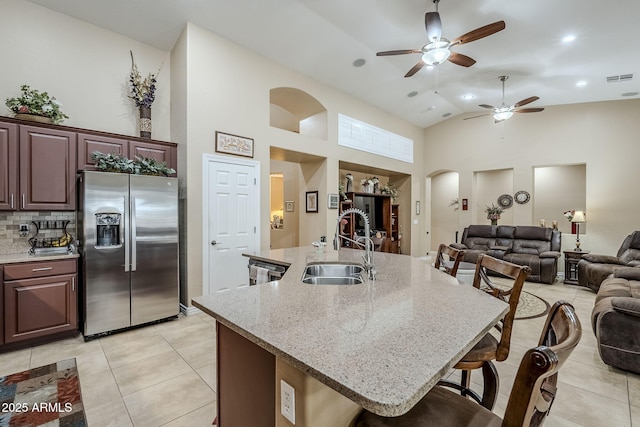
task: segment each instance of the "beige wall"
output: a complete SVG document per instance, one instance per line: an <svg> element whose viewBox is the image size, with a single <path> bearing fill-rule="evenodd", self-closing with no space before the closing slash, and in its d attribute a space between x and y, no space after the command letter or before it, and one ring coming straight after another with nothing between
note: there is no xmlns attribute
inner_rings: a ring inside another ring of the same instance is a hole
<svg viewBox="0 0 640 427"><path fill-rule="evenodd" d="M460 212L459 229L474 222L478 216L476 195L473 191L473 175L475 171L513 168L513 191L525 190L531 193L533 201L524 205L513 204L513 224L536 224L538 219L532 217L535 198L533 191L533 168L537 166L586 164L586 203L588 235L581 236L582 248L598 253L614 254L627 234L640 228L636 214L640 209L640 196L631 189L640 179L640 171L637 162L639 152L638 137L640 133L640 99L547 107L543 113L517 116L497 125L490 120L462 120L462 115L425 129L425 175L441 169L450 169L460 173L460 198L469 198L470 211Z"/></svg>
<svg viewBox="0 0 640 427"><path fill-rule="evenodd" d="M13 115L4 105L5 98L18 96L20 86L26 84L37 90L46 91L62 103L61 110L71 118L64 120L65 125L106 131L127 135L138 135L138 112L133 101L129 97L128 79L131 68L130 49L134 54L140 74L145 77L150 72L156 72L162 63L162 68L158 78L156 98L152 108L152 138L162 140L171 141L170 127L171 61L169 53L105 30L98 27L22 0L0 0L2 23L0 27L1 52L3 60L0 84L0 115L7 116Z"/></svg>
<svg viewBox="0 0 640 427"><path fill-rule="evenodd" d="M457 206L450 206L453 200L458 198L459 178L458 173L454 172L443 172L431 177L431 237L432 245L431 250L437 250L440 243L448 244L455 241L455 233L458 228L458 217L461 206L460 202ZM428 209L428 205L423 208Z"/></svg>
<svg viewBox="0 0 640 427"><path fill-rule="evenodd" d="M202 251L201 158L203 153L214 153L213 136L216 130L254 138L255 142L254 159L268 165L271 146L314 155L327 160L302 163L296 208L304 212L304 192L319 190L320 209L317 214L300 214L299 243L304 246L324 235L330 236L334 232L336 212L326 208L327 192L336 192L338 185L338 161L343 160L412 174L412 201L419 197L422 185L420 161L411 164L337 146L337 114L342 113L414 140L414 155L417 160L423 157L422 143L423 130L400 119L298 73L287 69L193 24L188 25L177 45L186 46L187 94L187 164L184 170L188 190L187 205L188 228L187 233L187 250L189 286L189 299L202 293ZM270 111L269 96L271 88L294 87L304 91L318 100L327 110L328 139L294 133L269 126ZM261 247L268 248L270 238L268 218L262 214L261 233ZM261 169L262 194L268 194L269 168L265 167ZM269 197L261 197L261 212L269 212Z"/></svg>
<svg viewBox="0 0 640 427"><path fill-rule="evenodd" d="M474 224L491 224L485 211L486 208L493 205L498 206L498 197L504 194L513 195L513 169L498 169L500 170L482 171L476 172L474 177L475 181L475 186L473 206L476 214ZM513 208L504 209L497 224L514 225L514 221Z"/></svg>
<svg viewBox="0 0 640 427"><path fill-rule="evenodd" d="M573 165L538 167L534 168L534 189L533 218L534 224L539 224L541 219L545 220L546 226L551 227L554 220L558 222L558 228L564 234L571 234L571 223L563 216L563 212L570 210L585 210L586 202L586 166L582 165ZM586 223L580 225L580 233L584 235L588 227Z"/></svg>

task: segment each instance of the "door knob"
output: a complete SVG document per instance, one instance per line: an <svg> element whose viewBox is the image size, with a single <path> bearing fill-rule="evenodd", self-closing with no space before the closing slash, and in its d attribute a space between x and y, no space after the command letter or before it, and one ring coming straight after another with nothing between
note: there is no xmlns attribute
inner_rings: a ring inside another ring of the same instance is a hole
<svg viewBox="0 0 640 427"><path fill-rule="evenodd" d="M213 246L217 245L218 242L214 240L212 241L211 242L212 247Z"/></svg>

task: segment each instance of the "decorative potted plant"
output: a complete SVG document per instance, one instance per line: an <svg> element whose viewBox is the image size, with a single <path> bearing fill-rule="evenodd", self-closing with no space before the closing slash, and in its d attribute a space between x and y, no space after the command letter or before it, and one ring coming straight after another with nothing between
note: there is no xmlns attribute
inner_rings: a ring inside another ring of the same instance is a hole
<svg viewBox="0 0 640 427"><path fill-rule="evenodd" d="M380 190L381 194L386 194L391 196L393 204L394 203L395 203L399 194L399 190L393 186L387 183Z"/></svg>
<svg viewBox="0 0 640 427"><path fill-rule="evenodd" d="M62 104L57 101L55 97L51 97L47 92L41 92L34 89L30 89L30 85L21 85L22 96L6 99L6 106L14 113L16 118L44 123L58 123L69 117L61 111L60 107Z"/></svg>
<svg viewBox="0 0 640 427"><path fill-rule="evenodd" d="M491 220L491 225L497 225L497 220L500 219L500 215L504 210L500 207L492 203L492 205L490 206L486 206L485 212L487 213L487 219Z"/></svg>

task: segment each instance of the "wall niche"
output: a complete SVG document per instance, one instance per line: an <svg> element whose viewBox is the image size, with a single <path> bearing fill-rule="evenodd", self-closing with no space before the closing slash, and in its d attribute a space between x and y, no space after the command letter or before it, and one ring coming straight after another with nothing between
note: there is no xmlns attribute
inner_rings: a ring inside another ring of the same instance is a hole
<svg viewBox="0 0 640 427"><path fill-rule="evenodd" d="M278 128L303 135L327 139L327 110L316 98L301 90L289 87L278 87L270 90L270 126Z"/></svg>

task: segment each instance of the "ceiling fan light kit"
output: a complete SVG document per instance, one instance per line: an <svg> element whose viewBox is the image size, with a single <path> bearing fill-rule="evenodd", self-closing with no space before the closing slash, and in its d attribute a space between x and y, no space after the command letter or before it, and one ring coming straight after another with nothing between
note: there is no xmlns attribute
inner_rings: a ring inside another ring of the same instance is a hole
<svg viewBox="0 0 640 427"><path fill-rule="evenodd" d="M442 26L438 8L439 0L432 0L436 7L436 12L427 12L425 15L425 25L428 42L420 49L407 49L377 52L376 56L382 56L401 55L415 53L419 53L423 55L421 61L408 71L404 77L411 77L426 65L435 66L447 61L460 66L469 67L475 64L475 60L465 55L451 51L451 47L475 41L489 36L506 28L504 21L498 21L473 30L451 41L442 36Z"/></svg>
<svg viewBox="0 0 640 427"><path fill-rule="evenodd" d="M449 41L443 38L439 39L441 40L427 44L423 49L422 61L428 65L433 66L440 64L446 61L450 57L451 53L449 49Z"/></svg>

